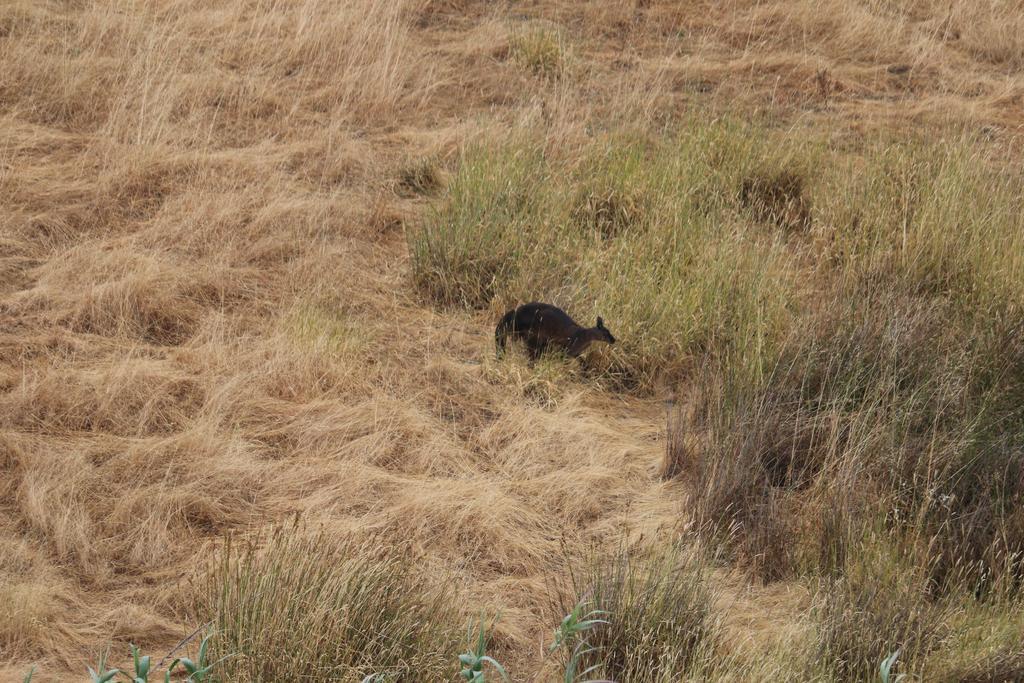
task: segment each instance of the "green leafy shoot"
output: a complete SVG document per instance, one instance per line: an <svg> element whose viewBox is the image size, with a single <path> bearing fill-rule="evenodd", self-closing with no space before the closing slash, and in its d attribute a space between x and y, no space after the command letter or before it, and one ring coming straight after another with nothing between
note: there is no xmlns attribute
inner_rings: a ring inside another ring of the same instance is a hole
<svg viewBox="0 0 1024 683"><path fill-rule="evenodd" d="M579 669L584 658L595 652L595 648L591 647L585 640L580 640L573 649L572 653L567 661L563 678L564 683L615 683L607 679L583 681L581 682L576 679L584 677L600 668L601 664L599 663L594 664L581 671Z"/></svg>
<svg viewBox="0 0 1024 683"><path fill-rule="evenodd" d="M109 683L116 676L121 673L119 669L115 669L105 670L105 664L107 653L105 652L100 658L95 671L92 667L88 667L91 683Z"/></svg>
<svg viewBox="0 0 1024 683"><path fill-rule="evenodd" d="M459 655L459 660L464 668L459 672L462 679L471 683L487 683L484 671L484 664L489 664L494 667L506 682L510 682L508 675L500 663L491 657L486 655L486 627L484 618L481 614L480 624L475 647L470 648L466 653ZM474 633L473 624L470 623L467 635L467 641L472 642Z"/></svg>
<svg viewBox="0 0 1024 683"><path fill-rule="evenodd" d="M562 619L562 621L555 631L554 641L548 652L552 652L564 644L568 644L577 638L583 633L592 629L599 624L605 624L609 622L599 617L607 616L607 612L600 610L592 610L581 616L586 603L583 599Z"/></svg>
<svg viewBox="0 0 1024 683"><path fill-rule="evenodd" d="M132 643L131 650L133 660L134 674L132 677L132 683L147 683L151 666L151 656L140 656L139 648Z"/></svg>
<svg viewBox="0 0 1024 683"><path fill-rule="evenodd" d="M210 633L201 641L197 661L184 657L179 660L181 664L189 674L187 681L201 682L206 681L209 673L216 665L224 661L228 657L226 656L215 662L211 663L207 662L208 657L209 643L214 633Z"/></svg>
<svg viewBox="0 0 1024 683"><path fill-rule="evenodd" d="M896 663L900 652L899 648L882 661L879 668L880 677L881 683L898 683L905 678L905 674L897 674L893 679L892 674L892 669Z"/></svg>
<svg viewBox="0 0 1024 683"><path fill-rule="evenodd" d="M170 683L172 673L177 666L180 662L180 659L175 658L170 664L165 671L164 676L164 683Z"/></svg>

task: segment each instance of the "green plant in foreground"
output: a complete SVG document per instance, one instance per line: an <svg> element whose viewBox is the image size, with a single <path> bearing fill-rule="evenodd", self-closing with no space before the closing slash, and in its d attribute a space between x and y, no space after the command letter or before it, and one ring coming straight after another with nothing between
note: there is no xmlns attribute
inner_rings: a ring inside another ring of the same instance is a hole
<svg viewBox="0 0 1024 683"><path fill-rule="evenodd" d="M132 683L147 683L151 666L151 656L140 656L139 648L135 645L131 645L131 651L133 659L134 673L132 677ZM169 680L170 672L173 666L168 669L165 679Z"/></svg>
<svg viewBox="0 0 1024 683"><path fill-rule="evenodd" d="M496 669L506 682L510 680L502 665L491 657L486 655L486 629L484 619L481 615L479 630L475 647L470 649L465 653L459 655L459 660L463 666L460 675L464 680L473 683L487 683L483 669L484 664L488 663ZM467 634L467 640L473 642L473 626L471 622Z"/></svg>
<svg viewBox="0 0 1024 683"><path fill-rule="evenodd" d="M900 653L899 648L884 659L881 663L879 669L880 679L882 683L898 683L905 678L905 674L898 674L893 678L891 671Z"/></svg>
<svg viewBox="0 0 1024 683"><path fill-rule="evenodd" d="M594 617L605 616L607 612L600 610L592 610L581 617L586 601L581 599L563 619L560 625L555 631L555 639L548 652L552 651L576 638L581 634L593 628L599 624L608 624L606 620Z"/></svg>
<svg viewBox="0 0 1024 683"><path fill-rule="evenodd" d="M148 683L153 668L151 656L141 655L138 647L133 644L131 648L133 663L133 672L129 674L116 668L107 670L105 664L107 653L101 655L96 668L88 667L91 683L110 683L120 675L125 677L132 683ZM189 675L184 679L188 683L201 683L208 680L208 675L215 666L226 659L226 656L216 662L207 663L208 646L213 634L208 634L201 642L197 662L187 658L174 659L165 670L163 678L164 683L170 683L172 674L180 663ZM22 683L30 683L35 672L34 666L24 678ZM189 640L191 635L177 647L179 647Z"/></svg>
<svg viewBox="0 0 1024 683"><path fill-rule="evenodd" d="M576 683L578 677L584 677L601 667L600 661L579 671L584 660L593 656L597 650L588 643L583 634L601 624L607 624L608 621L599 617L605 616L607 612L595 609L583 614L586 603L586 599L581 599L563 619L555 632L554 641L549 649L550 653L563 646L570 650L563 675L563 682L568 683ZM585 683L612 683L609 681L589 681Z"/></svg>
<svg viewBox="0 0 1024 683"><path fill-rule="evenodd" d="M227 659L228 655L213 663L207 663L207 659L209 650L209 644L212 634L208 634L201 642L196 662L186 657L180 659L181 666L189 673L188 680L190 681L201 682L207 680L208 675L214 666ZM168 669L168 675L174 664Z"/></svg>
<svg viewBox="0 0 1024 683"><path fill-rule="evenodd" d="M573 649L566 664L564 671L563 680L564 683L577 683L577 677L583 677L600 668L601 664L596 663L588 667L582 671L578 671L584 659L596 652L596 648L591 647L585 640L580 640ZM606 679L585 681L582 683L615 683Z"/></svg>
<svg viewBox="0 0 1024 683"><path fill-rule="evenodd" d="M100 658L97 666L97 670L92 669L92 667L88 667L91 683L107 683L120 673L120 669L115 669L105 670L106 652Z"/></svg>

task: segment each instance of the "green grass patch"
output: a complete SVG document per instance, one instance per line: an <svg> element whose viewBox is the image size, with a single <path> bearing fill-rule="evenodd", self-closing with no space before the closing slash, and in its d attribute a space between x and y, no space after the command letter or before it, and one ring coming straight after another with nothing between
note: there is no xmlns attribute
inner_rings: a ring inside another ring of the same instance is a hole
<svg viewBox="0 0 1024 683"><path fill-rule="evenodd" d="M594 143L576 163L555 159L527 139L469 148L445 198L427 216L422 226L409 234L415 281L419 289L439 304L480 308L539 300L555 302L583 323L602 315L621 343L612 350L606 369L633 385L648 386L659 376L679 377L703 352L728 353L755 373L767 348L777 339L788 318L787 307L796 296L790 255L777 235L752 224L739 201L740 181L748 169L778 158L765 136L711 123L694 127L668 142L617 136Z"/></svg>
<svg viewBox="0 0 1024 683"><path fill-rule="evenodd" d="M449 189L409 238L416 284L438 305L500 310L531 300L554 302L585 324L600 314L620 342L592 360L612 378L645 390L668 380L693 399L692 418L681 415L668 476L692 478L697 529L754 576L766 581L811 577L817 588L813 615L817 630L806 670L842 680L876 675L880 661L900 647L896 670L941 678L955 668L941 655L945 648L971 649L956 628L977 621L1009 633L1013 628L981 618L996 604L1018 605L1024 578L1024 228L1021 172L979 152L970 139L885 141L837 151L824 141L756 124L696 116L672 136L602 135L575 151L548 149L527 131L505 141L468 147ZM981 652L964 658L965 672L1011 671L1024 660L1009 637L992 637Z"/></svg>
<svg viewBox="0 0 1024 683"><path fill-rule="evenodd" d="M338 541L324 535L306 536L291 529L278 531L264 543L228 542L209 575L198 606L203 618L212 618L217 653L232 654L222 665L224 680L283 681L333 680L358 682L372 674L379 674L381 681L414 680L447 680L455 674L462 629L446 587L418 568L407 552L393 543Z"/></svg>
<svg viewBox="0 0 1024 683"><path fill-rule="evenodd" d="M665 682L705 676L715 659L720 630L713 611L714 593L708 582L708 564L696 549L670 543L666 546L632 551L622 548L611 554L597 553L571 568L573 592L561 611L571 613L570 605L581 605L602 621L586 632L586 649L579 653L575 665L580 671L594 667L590 677L610 679L620 683Z"/></svg>
<svg viewBox="0 0 1024 683"><path fill-rule="evenodd" d="M650 387L660 379L676 381L710 358L725 360L730 372L752 385L771 372L784 341L803 327L805 318L839 295L856 300L888 293L945 298L959 309L994 315L1019 305L1024 295L1024 207L1014 188L1021 179L973 153L968 142L878 144L855 153L832 151L825 143L751 123L695 117L673 136L616 134L599 137L573 155L556 155L527 130L498 143L467 147L449 190L409 236L415 282L420 290L439 305L499 309L535 299L556 303L584 323L601 314L621 342L602 356L605 369L633 386Z"/></svg>

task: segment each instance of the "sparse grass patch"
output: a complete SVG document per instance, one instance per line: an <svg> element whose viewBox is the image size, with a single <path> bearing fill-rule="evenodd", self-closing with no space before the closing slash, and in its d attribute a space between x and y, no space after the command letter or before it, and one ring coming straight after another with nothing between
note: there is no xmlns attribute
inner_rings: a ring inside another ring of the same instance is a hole
<svg viewBox="0 0 1024 683"><path fill-rule="evenodd" d="M419 570L404 548L377 542L333 541L322 533L310 537L293 530L278 530L263 547L228 541L221 554L219 563L212 567L197 609L212 620L219 636L215 645L219 652L235 654L223 664L224 675L231 680L305 681L312 680L362 681L367 675L382 674L386 680L444 680L453 675L459 643L459 627L446 586Z"/></svg>
<svg viewBox="0 0 1024 683"><path fill-rule="evenodd" d="M962 29L963 44L966 50L979 59L1002 67L1008 70L1019 69L1024 63L1024 18L1012 0L985 0L981 2L965 3L960 7L959 25Z"/></svg>
<svg viewBox="0 0 1024 683"><path fill-rule="evenodd" d="M514 30L509 39L510 58L522 68L536 75L553 79L561 78L571 65L571 51L562 30L555 27L544 25L534 25Z"/></svg>
<svg viewBox="0 0 1024 683"><path fill-rule="evenodd" d="M397 188L399 193L407 196L424 195L436 195L444 186L444 177L437 161L432 158L426 157L409 162L398 171Z"/></svg>
<svg viewBox="0 0 1024 683"><path fill-rule="evenodd" d="M740 202L750 208L758 219L764 222L774 224L785 230L800 230L810 226L810 208L805 189L805 178L798 172L788 169L782 169L769 174L755 173L743 179L740 192Z"/></svg>
<svg viewBox="0 0 1024 683"><path fill-rule="evenodd" d="M0 584L0 638L0 644L7 650L13 651L25 641L34 638L41 639L46 631L45 624L59 612L59 605L55 597L53 587L40 583L15 583L3 580Z"/></svg>
<svg viewBox="0 0 1024 683"><path fill-rule="evenodd" d="M364 328L338 307L325 302L303 302L294 306L285 318L283 325L288 336L304 346L311 352L332 356L356 353L368 344L368 333Z"/></svg>

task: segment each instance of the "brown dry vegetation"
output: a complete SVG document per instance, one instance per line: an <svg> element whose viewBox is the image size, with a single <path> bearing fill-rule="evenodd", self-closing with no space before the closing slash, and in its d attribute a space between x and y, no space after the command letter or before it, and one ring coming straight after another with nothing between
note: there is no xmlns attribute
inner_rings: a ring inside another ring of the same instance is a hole
<svg viewBox="0 0 1024 683"><path fill-rule="evenodd" d="M65 679L109 643L120 653L129 641L157 651L171 647L195 625L193 578L219 539L298 516L334 535L401 541L419 561L446 577L456 603L500 611L493 651L521 681L545 670L538 644L553 624L551 586L567 579L566 556L629 536L666 537L690 521L688 477L662 479L666 418L653 369L644 367L645 392L613 378L588 378L556 361L529 370L522 361L494 362L491 332L502 298L492 295L478 310L437 307L414 284L404 229L415 229L471 144L529 132L570 165L596 133L626 130L653 136L680 126L694 109L754 118L787 135L817 134L838 150L906 132L935 139L966 133L993 161L1019 163L1017 134L1024 121L1024 14L1015 0L658 2L647 0L498 4L465 0L188 0L147 2L14 0L0 4L0 668L5 681L38 662L44 680ZM799 639L859 575L812 599L791 570L766 588L719 571L724 639L758 654ZM611 231L635 206L610 203L595 189L581 206ZM967 681L1021 661L1012 647L959 675ZM910 596L900 624L935 609ZM962 609L964 632L985 631L987 622ZM768 514L788 500L758 500L752 514ZM756 209L777 220L771 191ZM690 450L675 441L673 454L684 461ZM978 635L978 652L995 645Z"/></svg>

